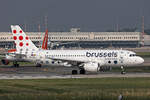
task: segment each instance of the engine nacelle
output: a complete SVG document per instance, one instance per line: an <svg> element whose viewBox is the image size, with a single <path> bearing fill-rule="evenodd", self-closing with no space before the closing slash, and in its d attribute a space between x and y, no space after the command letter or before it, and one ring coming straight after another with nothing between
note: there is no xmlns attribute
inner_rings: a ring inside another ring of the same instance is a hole
<svg viewBox="0 0 150 100"><path fill-rule="evenodd" d="M9 64L9 61L7 59L3 59L1 60L2 64L7 65Z"/></svg>
<svg viewBox="0 0 150 100"><path fill-rule="evenodd" d="M83 66L85 71L96 72L100 71L100 64L98 63L88 62L90 63L85 63L84 66Z"/></svg>
<svg viewBox="0 0 150 100"><path fill-rule="evenodd" d="M68 62L64 62L63 65L63 66L67 67L71 67L71 64L68 64Z"/></svg>

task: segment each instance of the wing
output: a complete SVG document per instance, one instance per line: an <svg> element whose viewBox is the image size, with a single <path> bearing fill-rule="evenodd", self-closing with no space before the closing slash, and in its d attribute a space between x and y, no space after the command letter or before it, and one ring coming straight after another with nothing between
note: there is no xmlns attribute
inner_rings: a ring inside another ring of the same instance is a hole
<svg viewBox="0 0 150 100"><path fill-rule="evenodd" d="M86 62L83 60L79 60L81 61L77 60L66 59L62 58L64 59L56 58L47 57L45 58L50 59L54 61L58 61L59 63L59 61L63 63L66 63L67 61L67 63L72 65L73 66L81 66Z"/></svg>

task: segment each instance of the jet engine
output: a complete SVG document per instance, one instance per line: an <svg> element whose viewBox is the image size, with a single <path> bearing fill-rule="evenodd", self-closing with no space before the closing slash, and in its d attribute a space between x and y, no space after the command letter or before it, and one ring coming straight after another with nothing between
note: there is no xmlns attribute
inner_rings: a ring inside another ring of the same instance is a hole
<svg viewBox="0 0 150 100"><path fill-rule="evenodd" d="M67 63L69 62L65 62L64 61L63 66L67 67L71 67L71 64Z"/></svg>
<svg viewBox="0 0 150 100"><path fill-rule="evenodd" d="M1 60L2 64L7 65L9 64L9 61L7 59L3 59Z"/></svg>
<svg viewBox="0 0 150 100"><path fill-rule="evenodd" d="M90 63L85 63L84 66L83 66L85 71L96 72L100 71L100 64L98 63L92 62L88 62Z"/></svg>

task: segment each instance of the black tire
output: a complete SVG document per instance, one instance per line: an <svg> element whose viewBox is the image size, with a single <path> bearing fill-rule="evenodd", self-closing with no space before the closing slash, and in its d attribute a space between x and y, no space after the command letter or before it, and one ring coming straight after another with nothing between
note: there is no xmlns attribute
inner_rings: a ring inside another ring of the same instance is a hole
<svg viewBox="0 0 150 100"><path fill-rule="evenodd" d="M16 67L16 64L13 64L13 67Z"/></svg>
<svg viewBox="0 0 150 100"><path fill-rule="evenodd" d="M77 75L78 73L78 71L76 70L72 70L72 75Z"/></svg>
<svg viewBox="0 0 150 100"><path fill-rule="evenodd" d="M126 72L124 71L122 71L121 74L126 74Z"/></svg>
<svg viewBox="0 0 150 100"><path fill-rule="evenodd" d="M41 64L38 63L37 65L36 63L36 67L41 67Z"/></svg>
<svg viewBox="0 0 150 100"><path fill-rule="evenodd" d="M13 64L13 67L19 67L19 64Z"/></svg>
<svg viewBox="0 0 150 100"><path fill-rule="evenodd" d="M81 69L80 72L80 74L85 74L87 72L83 69Z"/></svg>
<svg viewBox="0 0 150 100"><path fill-rule="evenodd" d="M16 64L16 67L19 67L19 64Z"/></svg>

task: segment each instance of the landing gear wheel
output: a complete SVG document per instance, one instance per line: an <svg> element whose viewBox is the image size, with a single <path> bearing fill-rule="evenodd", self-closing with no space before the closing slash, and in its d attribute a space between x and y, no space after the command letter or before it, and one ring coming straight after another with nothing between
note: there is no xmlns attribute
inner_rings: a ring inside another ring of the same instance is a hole
<svg viewBox="0 0 150 100"><path fill-rule="evenodd" d="M81 69L80 72L80 74L85 74L85 70L83 69Z"/></svg>
<svg viewBox="0 0 150 100"><path fill-rule="evenodd" d="M19 64L15 64L12 66L16 67L19 67Z"/></svg>
<svg viewBox="0 0 150 100"><path fill-rule="evenodd" d="M18 65L17 62L13 62L13 67L19 67L19 63Z"/></svg>
<svg viewBox="0 0 150 100"><path fill-rule="evenodd" d="M41 67L42 65L38 63L37 62L36 67Z"/></svg>
<svg viewBox="0 0 150 100"><path fill-rule="evenodd" d="M126 72L125 71L121 71L121 74L126 74Z"/></svg>
<svg viewBox="0 0 150 100"><path fill-rule="evenodd" d="M78 71L76 70L72 70L72 75L77 75L78 73Z"/></svg>
<svg viewBox="0 0 150 100"><path fill-rule="evenodd" d="M16 67L19 67L19 64L16 64Z"/></svg>
<svg viewBox="0 0 150 100"><path fill-rule="evenodd" d="M121 65L121 74L126 74L126 72L123 65L122 67Z"/></svg>

